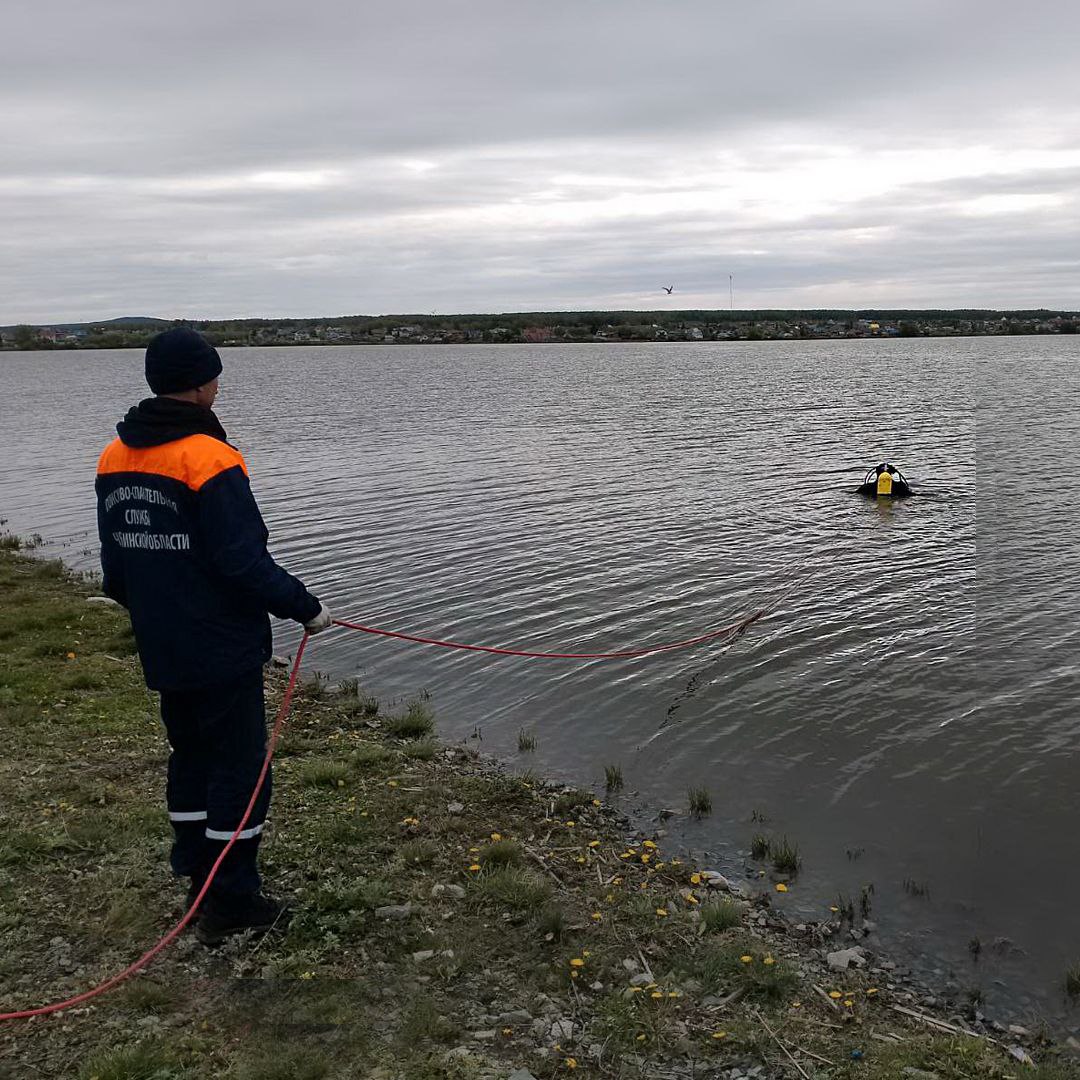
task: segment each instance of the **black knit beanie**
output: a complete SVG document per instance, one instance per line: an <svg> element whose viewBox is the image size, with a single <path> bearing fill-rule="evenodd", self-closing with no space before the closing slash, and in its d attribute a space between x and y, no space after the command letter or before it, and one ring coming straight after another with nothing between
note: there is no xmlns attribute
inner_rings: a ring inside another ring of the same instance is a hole
<svg viewBox="0 0 1080 1080"><path fill-rule="evenodd" d="M210 382L222 372L222 365L218 352L201 334L191 328L182 326L167 330L153 337L147 347L145 361L145 376L150 389L157 395L177 393L198 388Z"/></svg>

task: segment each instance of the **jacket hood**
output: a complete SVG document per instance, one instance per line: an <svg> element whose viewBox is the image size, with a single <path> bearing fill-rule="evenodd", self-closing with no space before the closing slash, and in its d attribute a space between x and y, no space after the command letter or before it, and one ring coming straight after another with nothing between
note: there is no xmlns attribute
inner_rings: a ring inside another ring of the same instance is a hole
<svg viewBox="0 0 1080 1080"><path fill-rule="evenodd" d="M227 443L227 435L213 410L188 402L166 397L147 398L131 409L117 425L118 436L125 445L136 448L157 446L196 434L204 434Z"/></svg>

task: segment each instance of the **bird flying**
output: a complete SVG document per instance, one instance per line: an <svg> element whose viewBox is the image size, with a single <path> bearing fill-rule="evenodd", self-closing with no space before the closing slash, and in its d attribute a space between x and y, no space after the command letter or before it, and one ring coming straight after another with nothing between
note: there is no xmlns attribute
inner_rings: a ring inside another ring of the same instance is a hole
<svg viewBox="0 0 1080 1080"><path fill-rule="evenodd" d="M672 294L674 286L673 285L669 286L664 286L662 287L668 295Z"/></svg>

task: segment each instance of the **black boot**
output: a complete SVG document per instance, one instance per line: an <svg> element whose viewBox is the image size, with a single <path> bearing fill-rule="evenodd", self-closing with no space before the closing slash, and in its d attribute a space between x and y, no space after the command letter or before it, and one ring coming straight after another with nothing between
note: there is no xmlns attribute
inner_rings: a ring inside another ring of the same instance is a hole
<svg viewBox="0 0 1080 1080"><path fill-rule="evenodd" d="M258 893L239 902L226 903L208 894L201 906L196 925L196 936L202 944L212 947L222 944L227 937L247 931L261 934L275 927L284 929L289 920L289 913L285 904Z"/></svg>

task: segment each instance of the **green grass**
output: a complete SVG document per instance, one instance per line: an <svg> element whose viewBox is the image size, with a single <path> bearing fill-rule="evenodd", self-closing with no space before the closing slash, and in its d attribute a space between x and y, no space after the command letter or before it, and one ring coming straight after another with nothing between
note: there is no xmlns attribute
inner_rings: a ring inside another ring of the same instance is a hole
<svg viewBox="0 0 1080 1080"><path fill-rule="evenodd" d="M743 987L749 998L776 1001L792 993L798 984L798 976L788 963L762 947L759 941L748 940L740 942L706 947L684 965L710 993L728 993L735 987Z"/></svg>
<svg viewBox="0 0 1080 1080"><path fill-rule="evenodd" d="M780 873L792 875L797 873L801 864L801 860L798 845L791 842L785 835L778 841L774 839L770 845L770 854L773 867Z"/></svg>
<svg viewBox="0 0 1080 1080"><path fill-rule="evenodd" d="M708 901L700 906L700 913L701 925L706 933L720 933L724 931L741 925L743 910L742 906L731 900L726 898Z"/></svg>
<svg viewBox="0 0 1080 1080"><path fill-rule="evenodd" d="M699 786L688 789L688 803L691 816L698 819L711 813L712 807L712 797L706 788Z"/></svg>
<svg viewBox="0 0 1080 1080"><path fill-rule="evenodd" d="M537 743L536 738L534 734L523 729L518 732L518 748L519 752L523 753L535 751Z"/></svg>
<svg viewBox="0 0 1080 1080"><path fill-rule="evenodd" d="M617 792L622 790L624 786L624 780L621 766L617 764L605 766L605 787L608 792Z"/></svg>
<svg viewBox="0 0 1080 1080"><path fill-rule="evenodd" d="M562 793L555 799L553 809L555 817L568 817L580 808L591 804L593 796L590 792L577 789L573 789Z"/></svg>
<svg viewBox="0 0 1080 1080"><path fill-rule="evenodd" d="M226 1074L227 1080L324 1080L332 1074L333 1064L327 1056L313 1047L291 1047L283 1045L256 1050L253 1057L236 1065Z"/></svg>
<svg viewBox="0 0 1080 1080"><path fill-rule="evenodd" d="M415 700L409 704L405 714L388 717L383 720L383 730L391 737L404 740L416 740L430 738L434 732L434 717L425 701Z"/></svg>
<svg viewBox="0 0 1080 1080"><path fill-rule="evenodd" d="M521 846L516 840L500 839L482 847L476 859L483 867L516 866L521 863L523 854Z"/></svg>
<svg viewBox="0 0 1080 1080"><path fill-rule="evenodd" d="M351 777L351 770L349 762L334 758L325 757L303 762L295 772L296 781L308 787L326 787L337 788L346 786Z"/></svg>
<svg viewBox="0 0 1080 1080"><path fill-rule="evenodd" d="M475 898L482 903L517 913L539 912L551 899L553 889L546 880L528 870L511 866L500 866L488 872L484 872L474 880L472 892Z"/></svg>
<svg viewBox="0 0 1080 1080"><path fill-rule="evenodd" d="M439 852L439 848L437 844L430 840L418 838L402 843L398 849L397 856L401 863L407 866L427 866L434 861Z"/></svg>
<svg viewBox="0 0 1080 1080"><path fill-rule="evenodd" d="M183 1080L192 1075L179 1065L173 1053L157 1042L145 1042L129 1046L104 1050L94 1054L84 1063L79 1072L80 1080Z"/></svg>
<svg viewBox="0 0 1080 1080"><path fill-rule="evenodd" d="M1080 997L1080 962L1069 967L1066 971L1064 981L1064 988L1067 995L1071 998Z"/></svg>

